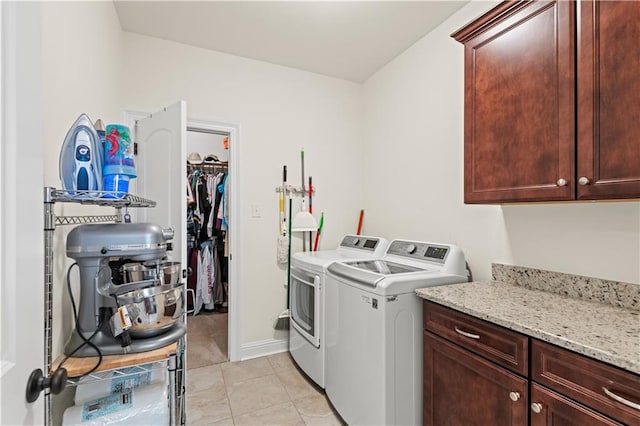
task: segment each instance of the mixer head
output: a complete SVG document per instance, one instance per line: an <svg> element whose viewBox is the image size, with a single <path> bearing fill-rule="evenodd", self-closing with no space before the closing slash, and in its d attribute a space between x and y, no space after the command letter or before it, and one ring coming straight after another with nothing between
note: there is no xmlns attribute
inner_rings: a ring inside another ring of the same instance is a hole
<svg viewBox="0 0 640 426"><path fill-rule="evenodd" d="M149 223L121 223L119 224L87 224L76 227L68 234L66 251L68 256L76 260L85 259L96 259L114 257L127 258L136 261L146 261L163 258L166 254L167 248L167 241L173 240L174 232L170 229L164 229L157 225Z"/></svg>

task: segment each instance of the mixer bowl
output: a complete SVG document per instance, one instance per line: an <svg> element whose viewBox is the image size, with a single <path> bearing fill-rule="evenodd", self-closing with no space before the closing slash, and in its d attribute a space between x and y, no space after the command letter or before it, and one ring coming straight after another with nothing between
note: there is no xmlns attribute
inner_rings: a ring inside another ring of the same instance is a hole
<svg viewBox="0 0 640 426"><path fill-rule="evenodd" d="M156 279L156 269L139 263L128 263L124 265L123 264L122 269L125 283L129 283L141 281L145 280Z"/></svg>
<svg viewBox="0 0 640 426"><path fill-rule="evenodd" d="M183 293L184 283L175 283L148 287L123 294L117 297L119 303L126 306L133 325L129 330L131 338L148 338L162 334L170 329L182 316L185 307Z"/></svg>
<svg viewBox="0 0 640 426"><path fill-rule="evenodd" d="M181 262L163 262L160 266L162 273L162 279L165 284L174 284L179 282L181 278L180 274L181 274Z"/></svg>
<svg viewBox="0 0 640 426"><path fill-rule="evenodd" d="M181 266L181 262L161 262L158 266L154 263L147 263L143 264L139 263L126 263L122 268L124 275L124 282L129 283L146 280L159 278L162 284L177 284L180 280ZM159 269L159 275L157 272Z"/></svg>

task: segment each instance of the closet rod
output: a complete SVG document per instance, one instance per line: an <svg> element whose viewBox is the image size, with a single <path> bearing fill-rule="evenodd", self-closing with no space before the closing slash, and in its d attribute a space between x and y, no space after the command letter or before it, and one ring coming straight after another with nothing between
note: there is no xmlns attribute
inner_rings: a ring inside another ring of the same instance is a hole
<svg viewBox="0 0 640 426"><path fill-rule="evenodd" d="M187 164L187 168L189 171L196 170L209 170L214 169L212 170L221 169L228 169L228 163L212 163L210 164Z"/></svg>
<svg viewBox="0 0 640 426"><path fill-rule="evenodd" d="M230 136L230 133L228 132L221 131L217 130L207 129L195 127L191 127L187 126L187 131L191 131L194 132L211 134L223 136Z"/></svg>

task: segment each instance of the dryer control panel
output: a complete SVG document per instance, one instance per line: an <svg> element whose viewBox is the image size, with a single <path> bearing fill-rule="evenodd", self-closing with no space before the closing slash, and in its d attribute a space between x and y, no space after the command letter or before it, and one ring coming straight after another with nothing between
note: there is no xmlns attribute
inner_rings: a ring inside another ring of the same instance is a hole
<svg viewBox="0 0 640 426"><path fill-rule="evenodd" d="M346 235L340 244L340 247L352 248L364 250L373 252L379 246L381 239L374 237L369 237L358 235Z"/></svg>
<svg viewBox="0 0 640 426"><path fill-rule="evenodd" d="M447 256L450 250L449 246L438 244L421 242L398 240L393 240L386 253L389 254L433 262L441 264L444 264Z"/></svg>

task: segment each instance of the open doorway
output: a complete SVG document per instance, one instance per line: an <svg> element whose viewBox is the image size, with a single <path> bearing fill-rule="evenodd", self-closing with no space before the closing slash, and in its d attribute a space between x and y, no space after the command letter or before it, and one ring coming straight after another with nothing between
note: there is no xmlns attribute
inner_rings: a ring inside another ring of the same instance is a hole
<svg viewBox="0 0 640 426"><path fill-rule="evenodd" d="M229 212L230 186L229 153L231 132L211 125L204 126L191 123L187 127L187 168L186 184L188 189L187 196L187 257L188 261L187 302L189 312L188 329L189 342L187 354L187 364L190 369L223 363L229 360L229 324L228 320L229 302L229 252L230 216Z"/></svg>
<svg viewBox="0 0 640 426"><path fill-rule="evenodd" d="M240 351L239 308L241 296L239 263L240 259L238 247L239 239L239 176L240 135L239 124L235 123L187 119L184 135L178 143L184 144L184 152L187 157L190 152L195 152L187 149L187 132L194 132L200 134L209 134L228 135L228 179L229 193L235 195L229 199L229 215L227 235L228 251L228 271L227 312L225 320L227 321L227 344L226 357L231 361L240 361ZM147 112L123 110L122 115L122 122L137 130L137 121L150 116ZM186 175L174 174L183 167L170 166L167 171L178 179L184 179L186 184ZM191 351L192 342L192 335L188 333L187 353ZM136 179L130 187L135 193L140 194L137 190L138 184ZM186 247L186 235L181 235L181 246ZM186 162L187 158L174 158L177 164ZM135 222L138 219L136 209L130 212ZM202 155L209 155L213 149L213 145L210 149L204 149ZM189 314L187 325L194 317ZM210 341L202 343L214 344Z"/></svg>

